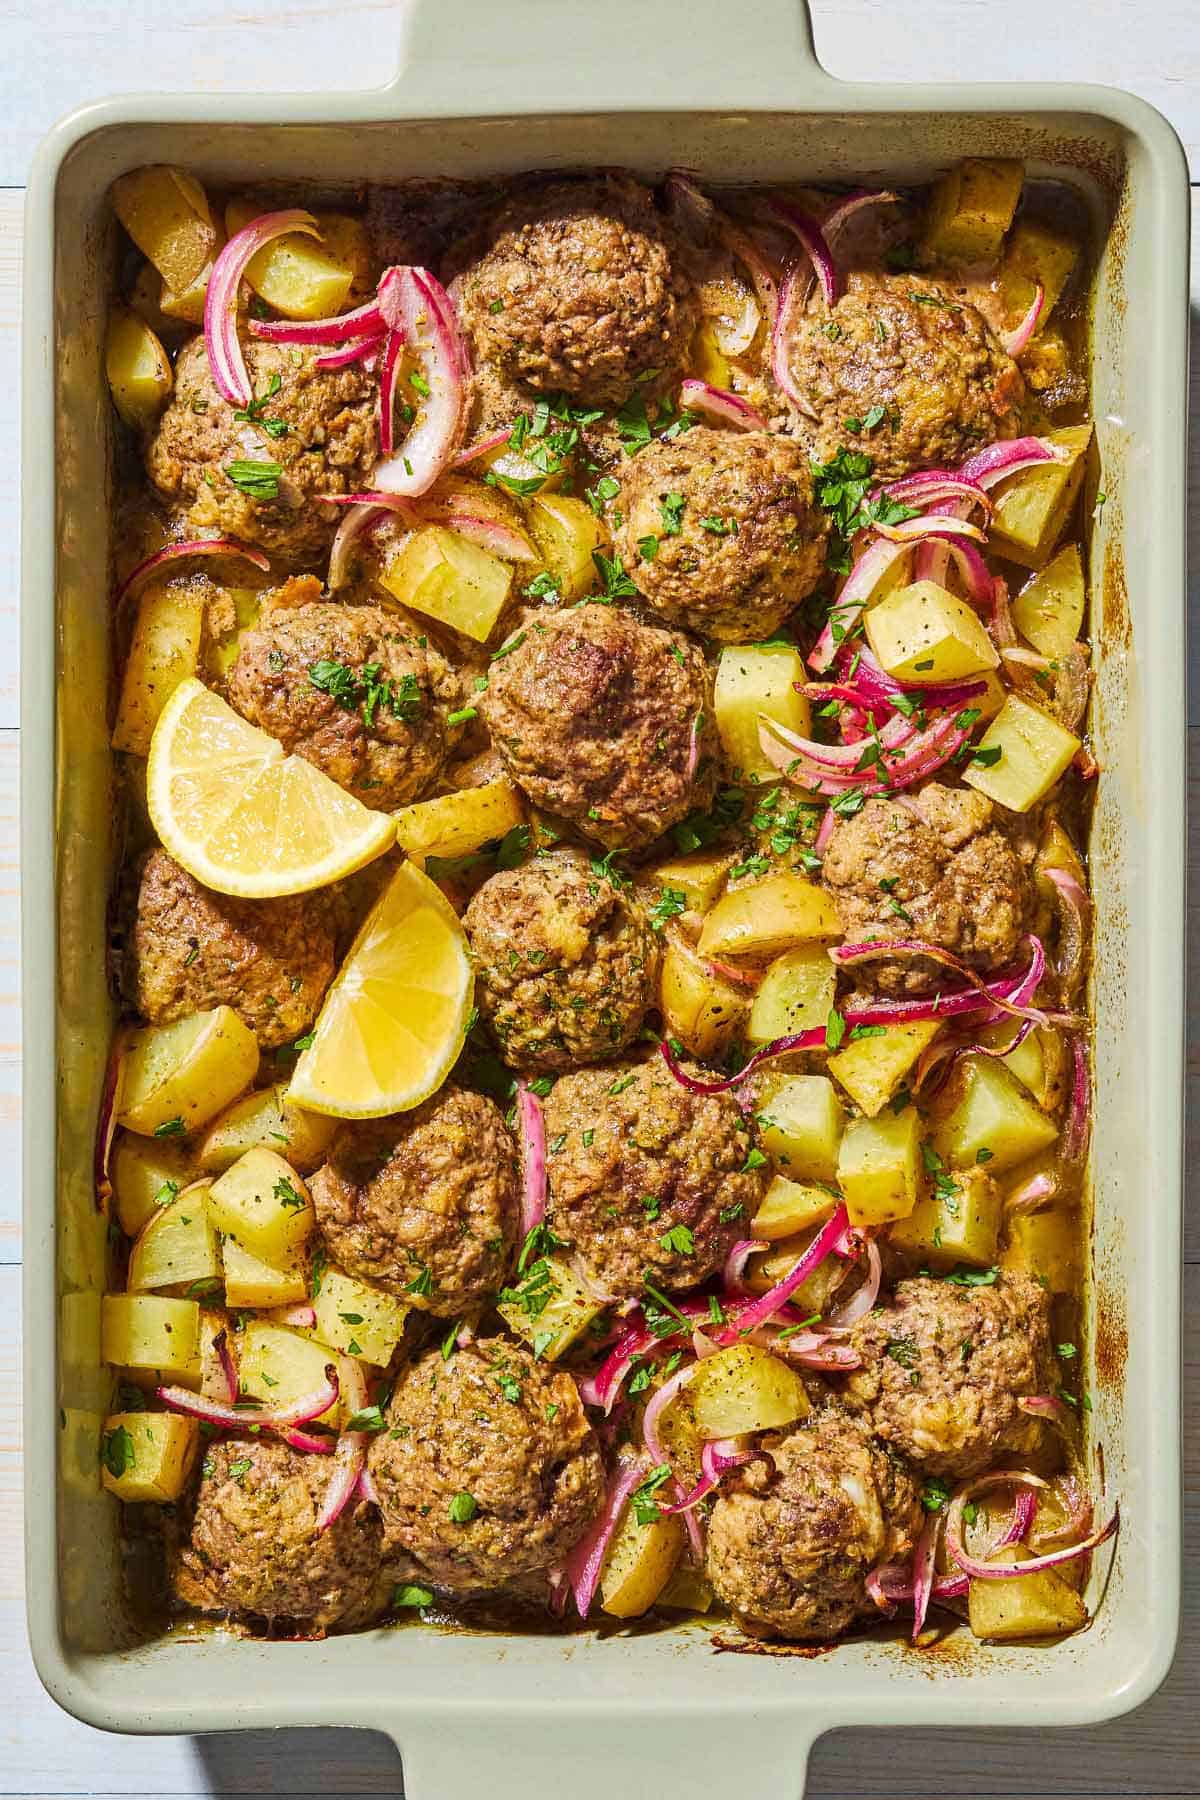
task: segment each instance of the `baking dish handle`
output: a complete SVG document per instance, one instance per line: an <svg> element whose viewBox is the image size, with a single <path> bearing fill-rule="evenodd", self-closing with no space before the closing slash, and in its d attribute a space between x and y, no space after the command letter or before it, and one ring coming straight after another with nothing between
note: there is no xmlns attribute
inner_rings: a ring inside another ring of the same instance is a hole
<svg viewBox="0 0 1200 1800"><path fill-rule="evenodd" d="M394 1732L403 1763L403 1800L456 1800L459 1795L483 1795L488 1800L529 1800L534 1794L561 1795L564 1800L696 1800L712 1794L761 1793L773 1800L803 1800L809 1751L818 1734L813 1722L789 1712L755 1713L753 1705L702 1714L630 1711L628 1701L585 1713L553 1701L542 1711L518 1713L500 1709L490 1716L429 1715L418 1725Z"/></svg>
<svg viewBox="0 0 1200 1800"><path fill-rule="evenodd" d="M742 0L732 9L698 0L595 0L564 6L561 0L485 0L467 7L450 0L410 0L404 24L400 70L391 88L408 112L465 116L528 111L551 112L687 108L701 111L721 108L800 109L837 84L816 62L807 0Z"/></svg>

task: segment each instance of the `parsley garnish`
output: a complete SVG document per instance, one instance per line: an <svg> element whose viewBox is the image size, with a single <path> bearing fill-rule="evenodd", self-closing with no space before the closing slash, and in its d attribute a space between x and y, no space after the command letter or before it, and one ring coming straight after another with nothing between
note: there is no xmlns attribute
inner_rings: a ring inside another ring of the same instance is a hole
<svg viewBox="0 0 1200 1800"><path fill-rule="evenodd" d="M119 1426L105 1434L102 1446L102 1456L105 1467L114 1478L119 1479L135 1465L135 1453L132 1436L124 1426Z"/></svg>
<svg viewBox="0 0 1200 1800"><path fill-rule="evenodd" d="M224 471L231 483L250 498L260 501L272 501L278 498L280 478L284 475L282 465L270 460L236 459L225 466Z"/></svg>

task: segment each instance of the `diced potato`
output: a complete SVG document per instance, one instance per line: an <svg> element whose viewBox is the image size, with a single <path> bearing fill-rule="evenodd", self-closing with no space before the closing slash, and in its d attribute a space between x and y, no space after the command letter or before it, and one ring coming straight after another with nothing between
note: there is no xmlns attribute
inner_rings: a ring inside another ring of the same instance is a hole
<svg viewBox="0 0 1200 1800"><path fill-rule="evenodd" d="M1042 654L1052 659L1064 656L1076 642L1082 630L1086 599L1086 588L1080 548L1077 544L1069 544L1060 549L1046 565L1012 601L1012 616L1018 631Z"/></svg>
<svg viewBox="0 0 1200 1800"><path fill-rule="evenodd" d="M187 288L214 254L218 234L203 188L190 174L169 165L152 165L130 172L113 183L112 198L115 211L129 236L160 272L168 288L177 291Z"/></svg>
<svg viewBox="0 0 1200 1800"><path fill-rule="evenodd" d="M188 1151L167 1140L150 1139L118 1132L110 1158L110 1175L118 1221L126 1237L135 1238L156 1209L172 1200L195 1177L192 1162Z"/></svg>
<svg viewBox="0 0 1200 1800"><path fill-rule="evenodd" d="M1025 813L1052 789L1080 749L1081 741L1040 708L1016 694L1009 695L1003 708L989 726L972 761L963 769L964 781L1011 811ZM998 748L999 757L980 766L978 756L987 757Z"/></svg>
<svg viewBox="0 0 1200 1800"><path fill-rule="evenodd" d="M1017 159L966 159L934 182L921 237L922 258L927 264L991 265L998 259L1022 192L1024 168Z"/></svg>
<svg viewBox="0 0 1200 1800"><path fill-rule="evenodd" d="M889 1231L889 1243L922 1264L941 1270L953 1269L958 1263L987 1269L995 1264L1003 1201L998 1187L985 1168L973 1168L937 1176L908 1217L895 1223Z"/></svg>
<svg viewBox="0 0 1200 1800"><path fill-rule="evenodd" d="M314 1301L316 1316L315 1335L320 1341L341 1352L375 1365L386 1366L403 1334L409 1307L394 1295L332 1267L327 1267L321 1272L320 1287Z"/></svg>
<svg viewBox="0 0 1200 1800"><path fill-rule="evenodd" d="M709 850L701 850L688 855L673 858L655 867L651 873L652 880L661 889L672 889L685 894L687 909L703 915L711 908L721 891L733 859L728 853Z"/></svg>
<svg viewBox="0 0 1200 1800"><path fill-rule="evenodd" d="M306 1186L293 1167L274 1151L257 1147L245 1153L212 1186L209 1199L209 1213L214 1226L256 1256L279 1268L287 1268L298 1258L315 1226L315 1212Z"/></svg>
<svg viewBox="0 0 1200 1800"><path fill-rule="evenodd" d="M941 1029L941 1021L908 1022L883 1028L881 1034L849 1039L827 1062L829 1072L845 1090L861 1111L869 1117L875 1117L892 1097Z"/></svg>
<svg viewBox="0 0 1200 1800"><path fill-rule="evenodd" d="M686 1529L680 1516L660 1517L648 1524L640 1524L631 1503L626 1508L604 1558L600 1575L600 1594L602 1611L617 1618L638 1618L655 1604L676 1566L686 1540Z"/></svg>
<svg viewBox="0 0 1200 1800"><path fill-rule="evenodd" d="M715 1596L711 1587L694 1564L681 1558L657 1599L658 1607L680 1611L705 1613L711 1609Z"/></svg>
<svg viewBox="0 0 1200 1800"><path fill-rule="evenodd" d="M825 1024L835 1001L836 973L823 945L802 945L779 956L770 965L753 999L749 1023L749 1036L753 1042L764 1043L786 1035Z"/></svg>
<svg viewBox="0 0 1200 1800"><path fill-rule="evenodd" d="M874 1119L862 1118L851 1120L841 1141L836 1180L844 1195L851 1224L858 1227L878 1225L909 1216L922 1190L921 1119L915 1107L909 1106L899 1113L888 1112Z"/></svg>
<svg viewBox="0 0 1200 1800"><path fill-rule="evenodd" d="M307 1301L310 1296L310 1279L307 1264L298 1258L282 1266L272 1265L241 1247L233 1238L225 1238L221 1250L226 1302L232 1308L269 1309Z"/></svg>
<svg viewBox="0 0 1200 1800"><path fill-rule="evenodd" d="M254 1034L229 1006L221 1006L211 1011L197 1013L168 1025L140 1028L130 1034L121 1082L117 1123L144 1135L186 1135L219 1113L252 1082L258 1070L259 1050Z"/></svg>
<svg viewBox="0 0 1200 1800"><path fill-rule="evenodd" d="M996 668L1001 659L980 617L972 607L932 580L920 580L898 589L865 614L865 631L872 651L886 672L901 681L934 684L957 681Z"/></svg>
<svg viewBox="0 0 1200 1800"><path fill-rule="evenodd" d="M164 281L159 296L159 309L171 321L201 326L204 320L208 284L212 274L217 254L224 245L224 233L219 230L214 256L207 261L192 280L177 290Z"/></svg>
<svg viewBox="0 0 1200 1800"><path fill-rule="evenodd" d="M221 1271L215 1232L208 1216L207 1201L211 1183L206 1180L194 1183L168 1204L157 1208L142 1228L131 1250L127 1285L131 1292L178 1288L186 1291L219 1283Z"/></svg>
<svg viewBox="0 0 1200 1800"><path fill-rule="evenodd" d="M846 1124L845 1113L832 1083L823 1074L789 1077L765 1099L760 1116L760 1140L764 1149L791 1179L833 1182L839 1164L839 1147Z"/></svg>
<svg viewBox="0 0 1200 1800"><path fill-rule="evenodd" d="M837 1202L835 1194L825 1187L798 1182L777 1174L773 1179L749 1227L748 1235L774 1243L818 1226L829 1218Z"/></svg>
<svg viewBox="0 0 1200 1800"><path fill-rule="evenodd" d="M564 495L540 492L527 503L527 518L540 554L562 600L567 603L580 599L592 590L596 571L592 552L608 547L608 535L603 522L585 501Z"/></svg>
<svg viewBox="0 0 1200 1800"><path fill-rule="evenodd" d="M110 1415L105 1421L101 1447L101 1478L104 1487L123 1501L131 1503L172 1503L181 1497L199 1447L199 1422L175 1413L136 1411Z"/></svg>
<svg viewBox="0 0 1200 1800"><path fill-rule="evenodd" d="M1050 1028L1034 1028L1018 1047L999 1059L1034 1097L1041 1108L1046 1109L1057 1099L1057 1083L1063 1055L1063 1047L1059 1033ZM978 1040L991 1048L997 1048L1013 1040L1015 1023L1012 1019L1004 1019L978 1030Z"/></svg>
<svg viewBox="0 0 1200 1800"><path fill-rule="evenodd" d="M195 1364L198 1352L200 1308L196 1300L155 1295L114 1293L103 1296L101 1311L101 1353L104 1361L125 1368L161 1371L168 1382L178 1373L189 1371Z"/></svg>
<svg viewBox="0 0 1200 1800"><path fill-rule="evenodd" d="M788 1276L811 1247L816 1232L811 1228L772 1245L768 1251L749 1258L745 1275L745 1285L751 1293L764 1294ZM793 1292L791 1303L805 1316L824 1313L845 1278L846 1266L838 1256L829 1256L822 1261Z"/></svg>
<svg viewBox="0 0 1200 1800"><path fill-rule="evenodd" d="M186 679L197 675L203 624L203 605L197 595L168 582L148 586L141 596L123 679L112 743L114 749L147 756L154 728L173 691Z"/></svg>
<svg viewBox="0 0 1200 1800"><path fill-rule="evenodd" d="M801 1377L779 1358L754 1345L740 1342L705 1359L686 1391L694 1424L703 1439L725 1438L775 1428L805 1417L811 1409Z"/></svg>
<svg viewBox="0 0 1200 1800"><path fill-rule="evenodd" d="M162 277L152 263L144 260L129 292L128 301L130 310L143 320L166 347L171 350L179 348L188 335L181 322L165 314L160 303L163 288Z"/></svg>
<svg viewBox="0 0 1200 1800"><path fill-rule="evenodd" d="M321 243L325 253L337 262L351 270L352 280L347 299L355 304L374 297L381 268L373 251L365 220L360 216L339 212L315 211L315 215L321 234Z"/></svg>
<svg viewBox="0 0 1200 1800"><path fill-rule="evenodd" d="M354 276L353 268L338 260L325 245L306 233L295 232L274 240L259 251L247 266L245 278L255 292L276 311L291 319L320 319L338 314L345 304ZM234 199L225 208L225 227L231 237L267 209L253 201Z"/></svg>
<svg viewBox="0 0 1200 1800"><path fill-rule="evenodd" d="M1051 1293L1070 1293L1078 1287L1082 1270L1082 1237L1080 1219L1070 1207L1049 1207L1039 1211L1015 1213L1009 1217L1006 1242L1000 1258L1001 1267L1007 1271L1024 1274L1044 1282Z"/></svg>
<svg viewBox="0 0 1200 1800"><path fill-rule="evenodd" d="M237 1337L234 1345L241 1393L261 1401L268 1406L280 1407L320 1389L324 1384L326 1367L331 1364L337 1369L340 1359L324 1345L285 1327L251 1323ZM319 1417L322 1424L337 1424L342 1408L339 1400Z"/></svg>
<svg viewBox="0 0 1200 1800"><path fill-rule="evenodd" d="M795 688L809 679L801 655L793 645L734 645L721 651L714 689L714 715L722 746L736 778L777 780L777 771L764 754L759 744L759 723L763 716L806 738L811 732L811 711L808 699Z"/></svg>
<svg viewBox="0 0 1200 1800"><path fill-rule="evenodd" d="M487 641L509 597L513 576L512 566L454 532L439 526L429 526L412 534L388 564L381 578L383 586L400 602L482 643Z"/></svg>
<svg viewBox="0 0 1200 1800"><path fill-rule="evenodd" d="M1070 875L1086 889L1087 879L1081 858L1070 837L1057 820L1049 816L1044 827L1037 858L1036 873L1048 899L1053 895L1053 884L1044 878L1049 870L1060 870Z"/></svg>
<svg viewBox="0 0 1200 1800"><path fill-rule="evenodd" d="M1079 258L1080 246L1076 240L1051 226L1032 219L1023 219L1013 228L1006 245L1000 275L1000 292L1010 317L1014 322L1025 314L1033 300L1037 283L1042 284L1045 296L1040 323L1047 321L1063 292Z"/></svg>
<svg viewBox="0 0 1200 1800"><path fill-rule="evenodd" d="M1093 427L1082 424L1049 432L1049 441L1067 453L1067 460L1035 465L1007 479L995 494L995 513L989 532L989 548L996 554L1033 569L1043 568L1056 548L1083 477Z"/></svg>
<svg viewBox="0 0 1200 1800"><path fill-rule="evenodd" d="M728 1047L745 1022L749 1007L749 993L718 974L680 937L672 934L665 945L660 980L660 1005L667 1034L679 1040L694 1055L708 1059Z"/></svg>
<svg viewBox="0 0 1200 1800"><path fill-rule="evenodd" d="M515 1278L496 1308L512 1331L531 1346L541 1360L554 1361L576 1343L602 1311L602 1306L580 1281L567 1262L554 1254L534 1263Z"/></svg>
<svg viewBox="0 0 1200 1800"><path fill-rule="evenodd" d="M797 873L776 875L726 894L706 917L698 946L701 955L770 958L802 943L831 940L841 935L842 928L832 898L821 888Z"/></svg>
<svg viewBox="0 0 1200 1800"><path fill-rule="evenodd" d="M105 352L106 375L116 410L126 423L138 430L147 429L153 424L170 397L173 386L173 373L169 359L157 335L141 317L123 308L114 308L109 321Z"/></svg>
<svg viewBox="0 0 1200 1800"><path fill-rule="evenodd" d="M1080 1596L1057 1569L1046 1569L1030 1575L996 1580L972 1579L969 1586L968 1615L971 1631L977 1638L998 1641L1054 1636L1079 1629L1087 1620L1087 1608ZM996 1553L996 1563L1021 1563L1030 1559L1030 1552L1021 1545L1011 1545Z"/></svg>
<svg viewBox="0 0 1200 1800"><path fill-rule="evenodd" d="M960 1061L940 1099L940 1116L933 1133L934 1147L951 1169L971 1168L980 1163L980 1151L987 1153L982 1159L991 1174L1001 1174L1056 1141L1057 1126L1036 1106L1016 1078L994 1058L967 1055Z"/></svg>
<svg viewBox="0 0 1200 1800"><path fill-rule="evenodd" d="M287 1098L287 1083L279 1083L267 1088L255 1090L235 1102L212 1123L198 1145L197 1166L206 1173L222 1174L250 1149L261 1148L277 1151L299 1174L308 1174L320 1165L340 1122L335 1118L304 1111Z"/></svg>
<svg viewBox="0 0 1200 1800"><path fill-rule="evenodd" d="M518 789L504 778L478 786L465 788L406 806L396 814L398 843L415 859L433 855L444 858L467 855L499 839L526 819L524 804Z"/></svg>

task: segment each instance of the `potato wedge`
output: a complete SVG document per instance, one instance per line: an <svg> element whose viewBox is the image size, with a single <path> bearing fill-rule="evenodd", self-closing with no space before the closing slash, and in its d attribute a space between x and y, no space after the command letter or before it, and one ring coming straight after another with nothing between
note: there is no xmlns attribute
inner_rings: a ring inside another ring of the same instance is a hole
<svg viewBox="0 0 1200 1800"><path fill-rule="evenodd" d="M942 1027L937 1020L908 1022L884 1028L858 1038L851 1037L838 1052L829 1057L827 1067L829 1072L863 1113L874 1118L893 1096Z"/></svg>
<svg viewBox="0 0 1200 1800"><path fill-rule="evenodd" d="M119 415L128 425L140 431L151 427L169 399L173 388L173 372L169 358L157 335L140 316L122 307L116 307L110 316L105 348L105 371L113 401Z"/></svg>
<svg viewBox="0 0 1200 1800"><path fill-rule="evenodd" d="M832 1182L838 1173L840 1147L847 1117L831 1081L821 1074L788 1078L763 1099L759 1116L761 1145L782 1173L795 1180L814 1182Z"/></svg>
<svg viewBox="0 0 1200 1800"><path fill-rule="evenodd" d="M979 615L966 603L932 580L920 580L894 591L865 614L865 630L872 652L886 672L901 681L931 684L954 682L995 669L1001 659Z"/></svg>
<svg viewBox="0 0 1200 1800"><path fill-rule="evenodd" d="M810 1248L816 1232L810 1227L789 1238L773 1243L768 1251L752 1256L747 1264L745 1284L749 1292L760 1295L766 1293L789 1275ZM792 1304L805 1316L824 1313L845 1277L846 1267L840 1258L830 1255L792 1293Z"/></svg>
<svg viewBox="0 0 1200 1800"><path fill-rule="evenodd" d="M752 1344L738 1343L703 1360L686 1392L692 1418L703 1439L724 1438L775 1428L805 1417L811 1408L801 1377L779 1358Z"/></svg>
<svg viewBox="0 0 1200 1800"><path fill-rule="evenodd" d="M130 1503L172 1503L181 1497L199 1448L199 1422L175 1413L135 1411L112 1414L105 1420L101 1445L101 1478L103 1486L120 1500Z"/></svg>
<svg viewBox="0 0 1200 1800"><path fill-rule="evenodd" d="M176 289L163 281L159 296L159 307L166 319L180 325L189 324L202 327L204 320L207 291L217 255L225 242L224 232L218 228L217 241L213 256L203 265L194 278L183 287Z"/></svg>
<svg viewBox="0 0 1200 1800"><path fill-rule="evenodd" d="M337 1369L341 1359L326 1346L285 1327L251 1323L235 1338L234 1348L241 1392L271 1406L282 1406L320 1389L324 1384L326 1367L331 1364ZM319 1417L322 1424L337 1425L343 1410L340 1400Z"/></svg>
<svg viewBox="0 0 1200 1800"><path fill-rule="evenodd" d="M960 1264L985 1269L995 1265L1003 1202L999 1188L985 1168L979 1167L940 1174L918 1200L912 1214L889 1227L888 1242L920 1265L949 1271Z"/></svg>
<svg viewBox="0 0 1200 1800"><path fill-rule="evenodd" d="M506 604L512 588L513 567L456 533L440 526L430 526L413 533L387 565L380 579L385 589L401 603L481 643L487 642Z"/></svg>
<svg viewBox="0 0 1200 1800"><path fill-rule="evenodd" d="M1039 1211L1010 1215L1007 1227L1007 1239L1000 1257L1000 1266L1007 1271L1027 1275L1045 1284L1051 1293L1064 1294L1077 1290L1081 1273L1082 1255L1080 1226L1077 1214L1070 1207L1049 1207Z"/></svg>
<svg viewBox="0 0 1200 1800"><path fill-rule="evenodd" d="M287 1099L287 1083L280 1083L245 1095L215 1119L197 1146L197 1167L207 1174L222 1174L250 1149L261 1148L275 1151L303 1176L319 1166L338 1127L337 1119L305 1111Z"/></svg>
<svg viewBox="0 0 1200 1800"><path fill-rule="evenodd" d="M138 611L123 675L119 705L112 737L113 749L147 757L154 728L171 695L183 680L198 674L204 615L203 603L195 593L170 582L149 584L139 599Z"/></svg>
<svg viewBox="0 0 1200 1800"><path fill-rule="evenodd" d="M1001 1642L1058 1635L1079 1629L1087 1621L1087 1607L1078 1593L1056 1569L1046 1569L1030 1575L997 1580L972 1579L969 1586L968 1613L970 1629L977 1638ZM997 1563L1021 1563L1030 1559L1030 1552L1018 1544L996 1553Z"/></svg>
<svg viewBox="0 0 1200 1800"><path fill-rule="evenodd" d="M342 1353L378 1366L386 1366L403 1334L410 1307L394 1295L328 1265L321 1271L319 1288L313 1302L316 1314L315 1336L319 1341Z"/></svg>
<svg viewBox="0 0 1200 1800"><path fill-rule="evenodd" d="M214 1226L252 1254L279 1268L288 1268L298 1259L315 1227L316 1217L306 1185L293 1167L274 1151L257 1148L248 1151L212 1184L209 1196L209 1215Z"/></svg>
<svg viewBox="0 0 1200 1800"><path fill-rule="evenodd" d="M795 1181L781 1175L775 1175L750 1225L748 1235L774 1243L814 1229L830 1217L838 1199L827 1187Z"/></svg>
<svg viewBox="0 0 1200 1800"><path fill-rule="evenodd" d="M114 182L111 192L115 212L134 243L157 268L170 290L186 289L216 252L217 231L204 190L191 174L170 165L153 165L134 170Z"/></svg>
<svg viewBox="0 0 1200 1800"><path fill-rule="evenodd" d="M794 645L736 645L721 650L714 688L713 707L718 734L736 779L778 780L777 772L759 745L759 722L763 716L805 737L811 736L811 712L809 701L796 688L809 679L802 658Z"/></svg>
<svg viewBox="0 0 1200 1800"><path fill-rule="evenodd" d="M197 1300L146 1294L113 1293L104 1295L101 1307L101 1354L105 1362L121 1367L161 1372L167 1382L195 1367L198 1353L200 1309Z"/></svg>
<svg viewBox="0 0 1200 1800"><path fill-rule="evenodd" d="M687 909L702 915L710 909L720 893L733 860L730 853L702 850L686 855L672 858L652 868L651 878L661 892L668 888L684 893Z"/></svg>
<svg viewBox="0 0 1200 1800"><path fill-rule="evenodd" d="M415 859L431 856L450 858L467 855L503 838L507 833L525 822L525 804L518 789L504 778L405 806L396 813L398 843Z"/></svg>
<svg viewBox="0 0 1200 1800"><path fill-rule="evenodd" d="M701 956L750 956L767 959L804 943L831 940L841 935L841 926L832 898L822 889L799 874L779 874L726 894L706 917L698 946Z"/></svg>
<svg viewBox="0 0 1200 1800"><path fill-rule="evenodd" d="M825 1024L834 1005L836 986L836 973L823 944L805 944L783 953L770 964L754 997L750 1012L748 1032L751 1041L759 1044Z"/></svg>
<svg viewBox="0 0 1200 1800"><path fill-rule="evenodd" d="M252 1082L259 1066L259 1048L253 1033L230 1007L222 1006L166 1025L140 1028L130 1034L123 1069L117 1118L119 1124L140 1134L165 1137L186 1135L219 1113Z"/></svg>
<svg viewBox="0 0 1200 1800"><path fill-rule="evenodd" d="M546 569L563 601L570 602L580 599L592 590L595 579L594 551L608 549L608 534L603 522L584 501L566 495L539 493L527 503L528 522Z"/></svg>
<svg viewBox="0 0 1200 1800"><path fill-rule="evenodd" d="M888 1112L878 1117L853 1119L841 1139L836 1180L845 1198L851 1225L859 1227L877 1225L908 1217L917 1203L924 1183L921 1150L922 1122L915 1106L909 1105L899 1113Z"/></svg>
<svg viewBox="0 0 1200 1800"><path fill-rule="evenodd" d="M216 1235L208 1214L209 1180L191 1183L175 1200L157 1208L144 1225L131 1249L127 1284L130 1292L161 1290L181 1291L189 1298L220 1284L221 1270Z"/></svg>
<svg viewBox="0 0 1200 1800"><path fill-rule="evenodd" d="M692 1613L707 1613L713 1605L715 1596L711 1587L694 1564L681 1558L677 1563L669 1579L657 1598L656 1604L663 1608Z"/></svg>
<svg viewBox="0 0 1200 1800"><path fill-rule="evenodd" d="M220 1246L226 1301L230 1308L271 1309L307 1301L310 1297L310 1275L307 1262L300 1257L282 1266L273 1265L247 1251L232 1238L225 1238Z"/></svg>
<svg viewBox="0 0 1200 1800"><path fill-rule="evenodd" d="M1056 1142L1057 1126L1034 1103L1019 1081L998 1060L986 1057L966 1056L958 1064L939 1098L938 1117L932 1136L933 1146L952 1170L972 1168L983 1163L992 1175L1002 1173Z"/></svg>
<svg viewBox="0 0 1200 1800"><path fill-rule="evenodd" d="M339 260L326 245L306 233L294 232L274 240L255 255L247 266L245 278L252 289L276 311L288 318L303 320L327 318L342 312L354 278L354 269ZM254 201L235 197L225 207L225 227L230 238L268 209Z"/></svg>
<svg viewBox="0 0 1200 1800"><path fill-rule="evenodd" d="M586 1289L565 1260L554 1255L534 1260L502 1292L496 1308L515 1335L530 1345L539 1359L554 1361L576 1343L603 1311L602 1304Z"/></svg>
<svg viewBox="0 0 1200 1800"><path fill-rule="evenodd" d="M922 259L927 265L948 264L952 266L991 265L997 261L1021 195L1024 178L1023 164L1017 159L969 159L964 160L934 182L920 240Z"/></svg>
<svg viewBox="0 0 1200 1800"><path fill-rule="evenodd" d="M1053 659L1064 656L1076 642L1082 629L1086 603L1086 587L1080 547L1073 543L1062 547L1012 601L1012 617L1018 631L1042 654Z"/></svg>
<svg viewBox="0 0 1200 1800"><path fill-rule="evenodd" d="M1050 431L1048 440L1065 453L1065 460L1033 466L1005 480L995 494L995 515L989 531L989 547L994 553L1035 570L1043 567L1056 549L1083 477L1093 427L1088 424Z"/></svg>
<svg viewBox="0 0 1200 1800"><path fill-rule="evenodd" d="M604 1558L600 1575L601 1610L613 1617L632 1618L642 1616L656 1602L674 1571L686 1540L686 1530L680 1516L660 1517L647 1524L639 1523L631 1503L626 1508Z"/></svg>
<svg viewBox="0 0 1200 1800"><path fill-rule="evenodd" d="M1080 245L1073 236L1032 218L1022 218L1008 236L1000 274L1000 293L1013 323L1024 315L1033 300L1037 284L1042 284L1045 296L1040 324L1044 325L1059 301L1079 259Z"/></svg>
<svg viewBox="0 0 1200 1800"><path fill-rule="evenodd" d="M188 1150L171 1142L120 1132L115 1139L110 1159L110 1176L118 1221L126 1236L134 1239L158 1207L168 1204L194 1179L194 1166Z"/></svg>
<svg viewBox="0 0 1200 1800"><path fill-rule="evenodd" d="M1010 694L999 714L992 720L973 758L963 770L963 780L1012 812L1026 813L1050 792L1080 749L1082 741L1036 705L1015 694ZM980 757L990 759L980 765Z"/></svg>
<svg viewBox="0 0 1200 1800"><path fill-rule="evenodd" d="M692 1054L709 1059L728 1046L741 1029L749 1009L750 993L713 970L679 934L670 934L664 950L660 980L660 1004L667 1034L679 1040Z"/></svg>

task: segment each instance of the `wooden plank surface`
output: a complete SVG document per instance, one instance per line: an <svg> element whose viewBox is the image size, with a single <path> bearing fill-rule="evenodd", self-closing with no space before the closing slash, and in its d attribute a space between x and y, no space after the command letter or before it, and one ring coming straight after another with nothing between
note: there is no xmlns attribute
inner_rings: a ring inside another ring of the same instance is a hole
<svg viewBox="0 0 1200 1800"><path fill-rule="evenodd" d="M8 456L0 457L0 1171L0 1463L0 1798L272 1795L362 1797L400 1792L399 1760L388 1740L359 1732L251 1733L208 1738L125 1739L97 1733L59 1713L39 1687L25 1644L22 1597L19 1381L19 1077L16 632L16 503L18 475L14 427ZM0 19L0 386L15 422L21 185L32 145L51 120L82 100L136 88L279 89L376 85L395 62L402 6L383 0L181 0L169 10L138 0L61 0L53 11L30 0L8 0ZM1135 10L1117 0L1011 0L1001 13L981 0L812 0L818 52L833 74L866 79L1061 79L1097 81L1132 88L1168 113L1200 174L1200 25L1194 0L1159 0ZM1129 1719L1088 1732L839 1732L822 1741L811 1764L809 1792L817 1800L873 1796L981 1800L985 1797L1200 1796L1200 1418L1193 1403L1187 1438L1186 1622L1179 1659L1162 1693ZM1200 196L1193 193L1192 601L1200 599ZM1200 1166L1200 912L1190 924L1188 1163ZM1190 1395L1200 1387L1200 1203L1189 1196L1187 1376ZM1200 877L1200 659L1193 650L1188 761L1194 821L1191 868Z"/></svg>

